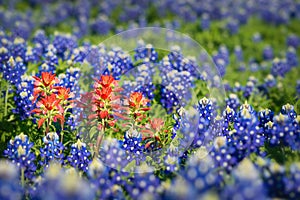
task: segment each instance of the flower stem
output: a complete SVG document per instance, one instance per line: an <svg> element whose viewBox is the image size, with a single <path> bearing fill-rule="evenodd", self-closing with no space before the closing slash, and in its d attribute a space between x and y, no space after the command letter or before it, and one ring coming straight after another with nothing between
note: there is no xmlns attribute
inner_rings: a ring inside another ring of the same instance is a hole
<svg viewBox="0 0 300 200"><path fill-rule="evenodd" d="M47 122L45 135L47 135L48 132L49 134L50 126L50 119L48 117Z"/></svg>
<svg viewBox="0 0 300 200"><path fill-rule="evenodd" d="M9 84L7 84L5 96L5 105L4 116L7 116L7 109L8 105L7 107L8 103L8 96L9 88Z"/></svg>
<svg viewBox="0 0 300 200"><path fill-rule="evenodd" d="M0 79L0 107L2 111L2 103L3 103L2 98L2 84L3 86L2 81L3 80L1 76ZM2 112L0 112L0 117L2 122L3 116Z"/></svg>
<svg viewBox="0 0 300 200"><path fill-rule="evenodd" d="M100 133L97 138L97 141L95 150L94 157L98 157L101 143L103 138L103 133Z"/></svg>
<svg viewBox="0 0 300 200"><path fill-rule="evenodd" d="M64 131L62 129L61 134L61 143L63 146L63 141ZM61 154L63 150L61 148L60 152Z"/></svg>
<svg viewBox="0 0 300 200"><path fill-rule="evenodd" d="M102 124L101 131L97 138L96 146L95 150L94 157L98 157L101 143L102 143L103 138L105 129L105 123L104 119L102 119L101 124Z"/></svg>

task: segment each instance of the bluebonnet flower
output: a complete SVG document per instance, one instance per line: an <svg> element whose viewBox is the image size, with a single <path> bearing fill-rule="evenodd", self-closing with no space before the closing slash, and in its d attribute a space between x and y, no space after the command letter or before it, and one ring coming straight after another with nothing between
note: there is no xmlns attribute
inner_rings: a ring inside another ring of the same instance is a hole
<svg viewBox="0 0 300 200"><path fill-rule="evenodd" d="M229 97L225 100L227 105L231 108L236 111L238 107L239 108L240 107L240 103L239 99L237 95L233 93L229 94Z"/></svg>
<svg viewBox="0 0 300 200"><path fill-rule="evenodd" d="M297 116L297 114L295 110L294 111L294 106L289 104L286 104L282 106L281 113L288 116L291 120L295 119Z"/></svg>
<svg viewBox="0 0 300 200"><path fill-rule="evenodd" d="M135 89L135 92L141 92L147 99L152 100L154 99L154 92L156 88L154 84L151 82L149 82L149 83L145 85L139 86Z"/></svg>
<svg viewBox="0 0 300 200"><path fill-rule="evenodd" d="M191 92L190 90L193 86L193 82L194 78L191 72L186 69L192 69L193 67L190 68L191 64L190 60L180 58L183 56L181 54L174 50L166 57L161 61L161 65L159 66L160 72L162 79L160 91L161 98L160 100L164 108L166 108L167 112L170 113L175 109L176 109L180 106L185 106L186 100L191 98Z"/></svg>
<svg viewBox="0 0 300 200"><path fill-rule="evenodd" d="M233 34L231 35L238 33L239 28L239 24L238 20L232 19L230 19L227 23L226 27L230 34Z"/></svg>
<svg viewBox="0 0 300 200"><path fill-rule="evenodd" d="M88 176L89 179L92 185L97 189L96 192L97 198L101 199L105 199L114 198L122 199L124 198L124 194L121 185L124 185L125 180L124 182L122 179L126 175L113 171L107 167L99 160L95 158L91 163L89 167Z"/></svg>
<svg viewBox="0 0 300 200"><path fill-rule="evenodd" d="M73 36L69 34L65 34L55 33L54 35L54 39L52 43L55 48L57 51L57 56L65 60L69 57L70 51L69 53L66 51L70 50L69 51L73 49L77 46L76 42L76 38Z"/></svg>
<svg viewBox="0 0 300 200"><path fill-rule="evenodd" d="M27 47L27 45L24 39L20 37L16 37L13 42L13 43L10 47L10 51L12 56L15 57L21 57L23 59L25 58L25 54Z"/></svg>
<svg viewBox="0 0 300 200"><path fill-rule="evenodd" d="M225 75L227 66L228 66L229 62L229 54L228 50L225 46L221 46L218 51L214 54L213 59L214 63L215 63L221 77L223 77Z"/></svg>
<svg viewBox="0 0 300 200"><path fill-rule="evenodd" d="M277 82L275 78L272 74L268 74L264 79L264 87L268 89L269 88L275 87Z"/></svg>
<svg viewBox="0 0 300 200"><path fill-rule="evenodd" d="M72 53L70 57L67 61L67 64L72 66L73 65L76 63L83 63L83 62L87 55L87 47L81 46L77 48L73 48Z"/></svg>
<svg viewBox="0 0 300 200"><path fill-rule="evenodd" d="M13 112L19 114L22 121L23 120L27 118L31 115L31 111L35 108L35 104L32 103L33 98L34 80L32 77L25 75L24 74L21 78L21 82L17 83L16 88L16 94L14 97L16 108L13 109Z"/></svg>
<svg viewBox="0 0 300 200"><path fill-rule="evenodd" d="M223 199L243 199L248 200L253 199L265 199L267 198L266 193L266 191L264 187L263 182L259 175L259 171L255 168L254 164L248 159L244 159L232 173L233 175L233 184L230 184L226 185L222 192L221 197Z"/></svg>
<svg viewBox="0 0 300 200"><path fill-rule="evenodd" d="M105 69L103 73L105 75L111 75L117 80L119 80L121 75L126 73L131 69L133 68L133 64L130 56L126 53L119 49L115 49L113 50L108 52L105 65Z"/></svg>
<svg viewBox="0 0 300 200"><path fill-rule="evenodd" d="M222 78L224 76L226 72L226 68L227 66L225 60L222 58L217 57L217 56L218 55L214 56L214 61L218 70L219 73Z"/></svg>
<svg viewBox="0 0 300 200"><path fill-rule="evenodd" d="M223 114L224 120L227 124L235 122L237 119L236 114L234 110L235 109L229 108L231 107L227 105L226 109L223 111Z"/></svg>
<svg viewBox="0 0 300 200"><path fill-rule="evenodd" d="M158 60L158 54L155 50L153 46L150 44L145 45L143 41L140 41L138 46L135 50L134 60L142 60L146 58L148 58L150 62L157 62Z"/></svg>
<svg viewBox="0 0 300 200"><path fill-rule="evenodd" d="M223 86L226 92L230 92L232 89L229 82L227 80L223 80Z"/></svg>
<svg viewBox="0 0 300 200"><path fill-rule="evenodd" d="M7 80L9 83L14 85L20 83L21 81L21 77L25 72L27 69L23 62L23 60L19 57L18 56L15 60L13 57L10 57L6 64L3 64L2 67L1 71L3 72L3 78Z"/></svg>
<svg viewBox="0 0 300 200"><path fill-rule="evenodd" d="M293 47L289 47L286 53L286 58L287 62L290 67L290 68L298 66L298 57L296 53L296 51Z"/></svg>
<svg viewBox="0 0 300 200"><path fill-rule="evenodd" d="M215 113L213 112L215 112L213 107L213 103L212 100L208 99L205 97L201 99L198 102L197 110L198 110L200 118L203 118L208 121L211 121Z"/></svg>
<svg viewBox="0 0 300 200"><path fill-rule="evenodd" d="M257 162L264 185L267 191L268 196L271 198L287 198L287 196L285 190L285 185L284 180L286 176L286 171L285 167L273 161L260 158L259 158Z"/></svg>
<svg viewBox="0 0 300 200"><path fill-rule="evenodd" d="M82 200L95 199L95 193L94 189L90 187L89 183L79 176L79 174L72 168L68 170L62 169L59 164L53 162L45 172L44 176L43 176L32 195L32 199L44 199L48 200L55 199L67 199Z"/></svg>
<svg viewBox="0 0 300 200"><path fill-rule="evenodd" d="M37 30L34 35L33 39L32 41L37 45L38 43L41 48L41 53L44 53L46 51L47 47L50 43L50 42L45 33L43 30Z"/></svg>
<svg viewBox="0 0 300 200"><path fill-rule="evenodd" d="M39 73L44 72L50 72L55 73L56 69L56 67L58 64L58 59L55 53L56 53L56 49L52 46L54 45L49 45L47 49L47 52L44 57L45 57L45 59L41 65L39 67Z"/></svg>
<svg viewBox="0 0 300 200"><path fill-rule="evenodd" d="M90 159L91 153L87 150L86 145L86 144L80 141L80 139L78 139L78 141L74 144L72 144L70 154L68 157L68 160L71 166L77 168L82 171L87 172L89 163L90 163Z"/></svg>
<svg viewBox="0 0 300 200"><path fill-rule="evenodd" d="M172 184L165 189L165 194L167 199L198 199L202 195L210 191L217 191L221 180L217 172L216 168L213 167L214 163L212 159L206 154L208 154L205 149L200 149L188 159L186 169L181 171L177 177L172 181Z"/></svg>
<svg viewBox="0 0 300 200"><path fill-rule="evenodd" d="M253 81L248 81L246 84L245 88L244 86L244 90L243 94L245 98L249 98L251 95L255 94L256 90L255 83L251 82Z"/></svg>
<svg viewBox="0 0 300 200"><path fill-rule="evenodd" d="M289 35L286 40L287 47L288 46L290 46L296 49L299 47L300 43L300 38L298 36L294 35Z"/></svg>
<svg viewBox="0 0 300 200"><path fill-rule="evenodd" d="M276 58L273 60L271 72L275 77L279 76L284 77L285 75L291 68L288 64L286 60L284 59L280 59Z"/></svg>
<svg viewBox="0 0 300 200"><path fill-rule="evenodd" d="M260 125L260 127L266 128L266 123L270 122L270 121L272 122L273 121L274 113L274 112L267 108L268 109L261 110L258 114Z"/></svg>
<svg viewBox="0 0 300 200"><path fill-rule="evenodd" d="M109 33L110 30L111 32L112 26L112 25L108 18L105 16L100 16L94 20L91 24L91 28L92 32L98 34L105 35Z"/></svg>
<svg viewBox="0 0 300 200"><path fill-rule="evenodd" d="M107 138L109 139L106 139L102 142L99 153L99 159L106 165L114 169L120 170L124 168L128 163L127 159L126 158L126 154L124 150L121 147L120 142L115 139Z"/></svg>
<svg viewBox="0 0 300 200"><path fill-rule="evenodd" d="M124 185L125 191L129 194L132 199L137 199L139 198L141 194L145 192L150 193L154 196L158 197L158 193L160 185L160 181L158 177L153 174L155 173L147 171L151 171L147 165L143 166L141 166L142 173L134 173L132 177L128 177L127 181Z"/></svg>
<svg viewBox="0 0 300 200"><path fill-rule="evenodd" d="M34 162L35 160L35 155L32 151L31 153L31 148L33 147L33 143L30 142L28 136L21 133L22 134L18 135L8 143L7 149L4 151L4 155L10 160L14 163L22 170L24 170L24 174L27 179L32 179L36 170L36 166Z"/></svg>
<svg viewBox="0 0 300 200"><path fill-rule="evenodd" d="M164 159L164 165L166 172L174 172L179 170L179 158L181 155L178 148L174 145L171 143L168 149L167 148L163 161Z"/></svg>
<svg viewBox="0 0 300 200"><path fill-rule="evenodd" d="M144 149L145 148L143 144L141 143L142 141L142 137L140 133L136 130L131 127L130 129L125 132L124 137L124 138L121 143L122 147L123 148L125 149L128 162L130 162L135 159L136 165L140 165L140 162L145 160Z"/></svg>
<svg viewBox="0 0 300 200"><path fill-rule="evenodd" d="M207 14L203 14L201 17L200 26L202 30L208 30L210 27L210 22L209 15Z"/></svg>
<svg viewBox="0 0 300 200"><path fill-rule="evenodd" d="M261 34L259 32L255 32L257 33L254 33L252 38L253 42L257 43L261 41L262 37L261 39Z"/></svg>
<svg viewBox="0 0 300 200"><path fill-rule="evenodd" d="M17 19L14 24L14 28L12 30L12 36L17 37L21 37L26 40L29 39L30 35L31 35L31 31L33 28L33 23L29 17L30 16L27 16L23 18L25 19Z"/></svg>
<svg viewBox="0 0 300 200"><path fill-rule="evenodd" d="M22 198L22 191L21 187L19 183L19 173L17 167L13 164L6 160L0 160L0 198L3 199L11 200L20 199Z"/></svg>
<svg viewBox="0 0 300 200"><path fill-rule="evenodd" d="M28 45L24 58L25 56L24 61L27 63L36 63L38 62L40 58L38 57L40 56L37 48L33 48L29 46Z"/></svg>
<svg viewBox="0 0 300 200"><path fill-rule="evenodd" d="M235 46L234 50L235 56L237 60L237 61L242 62L244 60L243 51L241 47L242 46Z"/></svg>
<svg viewBox="0 0 300 200"><path fill-rule="evenodd" d="M214 137L213 130L211 129L214 124L215 126L215 121L214 116L215 118L216 113L212 100L208 99L205 97L201 99L200 99L198 103L197 110L198 110L199 118L197 130L198 133L195 136L193 143L193 147L198 147L202 146L205 142L206 141Z"/></svg>
<svg viewBox="0 0 300 200"><path fill-rule="evenodd" d="M41 159L40 164L45 167L48 167L50 162L55 159L60 162L63 162L63 156L64 156L62 152L64 148L63 144L60 143L59 138L59 137L56 132L50 132L45 136L44 136L43 140L45 144L45 147L40 149L40 151Z"/></svg>
<svg viewBox="0 0 300 200"><path fill-rule="evenodd" d="M263 59L265 60L269 60L273 59L274 56L272 47L270 46L266 46L263 50Z"/></svg>
<svg viewBox="0 0 300 200"><path fill-rule="evenodd" d="M167 111L167 113L172 113L174 108L175 106L175 109L178 104L179 106L179 101L176 96L173 92L164 87L161 87L161 97L160 102L161 100L162 105Z"/></svg>
<svg viewBox="0 0 300 200"><path fill-rule="evenodd" d="M79 80L81 73L80 74L80 69L78 68L73 67L69 67L66 71L66 73L60 73L58 77L60 81L59 85L63 87L69 88L74 94L77 98L78 97L80 89L79 84Z"/></svg>
<svg viewBox="0 0 300 200"><path fill-rule="evenodd" d="M219 167L223 169L225 169L225 171L230 172L234 166L238 163L239 160L235 157L235 148L231 146L230 141L229 139L227 142L227 137L229 136L217 136L216 138L215 136L213 143L213 147L209 154L212 158L214 161L214 165L215 167Z"/></svg>
<svg viewBox="0 0 300 200"><path fill-rule="evenodd" d="M0 63L3 63L8 61L9 57L9 52L7 48L3 46L1 47L0 48ZM2 71L1 66L0 71L1 72Z"/></svg>
<svg viewBox="0 0 300 200"><path fill-rule="evenodd" d="M259 64L258 63L254 61L250 61L249 64L250 71L255 72L259 70L260 68Z"/></svg>
<svg viewBox="0 0 300 200"><path fill-rule="evenodd" d="M271 145L282 145L291 147L291 149L295 150L299 149L300 146L298 142L299 138L299 125L298 118L292 118L287 115L280 114L276 116L274 116L274 120L273 122L269 122L265 125L267 126L266 133L268 137L268 139Z"/></svg>
<svg viewBox="0 0 300 200"><path fill-rule="evenodd" d="M235 82L233 88L232 87L232 92L237 93L241 91L243 91L243 86L239 83L241 82L236 81L238 82Z"/></svg>
<svg viewBox="0 0 300 200"><path fill-rule="evenodd" d="M249 104L246 103L242 105L240 110L238 114L238 118L234 125L234 129L229 140L235 149L235 156L238 160L239 161L248 156L252 153L254 152L263 155L264 151L263 153L260 148L264 145L265 138L264 136L264 132L263 128L259 127L258 122L258 120L256 114L254 110Z"/></svg>

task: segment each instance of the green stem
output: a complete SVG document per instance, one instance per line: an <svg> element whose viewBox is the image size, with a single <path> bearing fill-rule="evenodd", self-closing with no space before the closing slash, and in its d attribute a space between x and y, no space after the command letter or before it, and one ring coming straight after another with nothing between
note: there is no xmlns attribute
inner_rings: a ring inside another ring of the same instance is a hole
<svg viewBox="0 0 300 200"><path fill-rule="evenodd" d="M5 96L5 105L4 116L7 116L7 109L8 105L7 107L8 103L8 96L9 88L9 84L7 84Z"/></svg>
<svg viewBox="0 0 300 200"><path fill-rule="evenodd" d="M3 80L1 76L0 79L1 77L0 82L0 110L1 112L3 107L2 106L3 101L2 103L2 80ZM0 111L0 116L2 122L3 116L2 111L1 113Z"/></svg>
<svg viewBox="0 0 300 200"><path fill-rule="evenodd" d="M105 129L105 122L103 118L101 122L102 126L101 131L97 138L96 147L95 149L94 158L97 157L98 157L101 143L102 143L103 138Z"/></svg>
<svg viewBox="0 0 300 200"><path fill-rule="evenodd" d="M21 185L23 189L25 185L25 179L24 172L25 172L24 168L21 168Z"/></svg>
<svg viewBox="0 0 300 200"><path fill-rule="evenodd" d="M46 124L47 122L45 135L47 135L48 132L49 134L50 126L50 118L48 118Z"/></svg>
<svg viewBox="0 0 300 200"><path fill-rule="evenodd" d="M61 144L63 144L63 140L64 132L62 128L61 135ZM60 153L62 153L62 150L60 150Z"/></svg>

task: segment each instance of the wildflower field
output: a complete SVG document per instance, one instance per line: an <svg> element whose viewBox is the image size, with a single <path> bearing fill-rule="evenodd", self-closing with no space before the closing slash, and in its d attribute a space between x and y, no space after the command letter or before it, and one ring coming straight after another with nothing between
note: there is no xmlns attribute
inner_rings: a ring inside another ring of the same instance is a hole
<svg viewBox="0 0 300 200"><path fill-rule="evenodd" d="M71 199L181 199L232 199L236 200L287 199L300 199L300 114L300 0L294 0L135 0L86 1L82 0L65 1L51 0L0 0L0 199Z"/></svg>

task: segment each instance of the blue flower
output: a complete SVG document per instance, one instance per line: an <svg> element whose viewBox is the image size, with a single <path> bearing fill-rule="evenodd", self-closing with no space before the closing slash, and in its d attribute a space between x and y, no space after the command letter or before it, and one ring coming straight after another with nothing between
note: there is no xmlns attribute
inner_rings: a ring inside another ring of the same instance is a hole
<svg viewBox="0 0 300 200"><path fill-rule="evenodd" d="M4 151L4 155L10 160L17 165L20 169L24 170L24 174L27 179L32 179L36 170L36 166L34 162L35 160L35 155L32 151L31 153L31 148L33 147L33 143L30 142L28 136L21 133L22 134L18 135L8 143L7 149Z"/></svg>
<svg viewBox="0 0 300 200"><path fill-rule="evenodd" d="M204 150L199 149L197 152L188 159L186 168L180 172L178 176L173 180L171 185L165 190L165 194L167 199L198 199L201 195L205 194L210 191L216 192L219 188L221 179L217 171L214 167L213 161L207 154Z"/></svg>
<svg viewBox="0 0 300 200"><path fill-rule="evenodd" d="M147 172L144 172L140 173L135 173L132 177L128 177L126 184L124 184L124 187L126 191L130 196L133 199L139 199L140 196L144 193L149 193L158 198L158 194L160 183L160 181L158 177L153 174L155 173Z"/></svg>
<svg viewBox="0 0 300 200"><path fill-rule="evenodd" d="M158 60L158 54L155 50L151 44L145 45L143 41L142 40L136 49L135 48L135 52L134 59L137 60L145 60L143 59L148 58L150 62L157 62Z"/></svg>
<svg viewBox="0 0 300 200"><path fill-rule="evenodd" d="M31 114L31 111L34 109L35 105L36 104L32 103L33 98L34 80L34 79L29 76L25 75L23 75L20 82L16 84L16 94L14 97L14 101L16 106L17 107L13 109L13 113L16 113L20 115L21 120L27 119Z"/></svg>
<svg viewBox="0 0 300 200"><path fill-rule="evenodd" d="M290 71L291 67L290 66L285 59L281 59L275 58L273 61L271 71L272 75L276 77L279 76L284 77L287 72Z"/></svg>
<svg viewBox="0 0 300 200"><path fill-rule="evenodd" d="M90 159L91 153L87 150L86 145L86 144L80 141L80 139L78 139L78 141L74 144L72 144L70 154L68 157L68 161L71 166L76 168L85 172L87 172L90 161Z"/></svg>
<svg viewBox="0 0 300 200"><path fill-rule="evenodd" d="M64 148L63 144L60 143L59 138L59 137L56 132L49 132L51 133L47 133L47 135L43 138L44 144L45 142L45 147L40 149L41 160L40 163L42 166L47 167L49 166L49 162L50 162L55 159L60 162L62 163L63 161L63 156L64 156L62 152Z"/></svg>
<svg viewBox="0 0 300 200"><path fill-rule="evenodd" d="M31 196L31 198L36 199L67 199L82 200L95 199L95 191L93 187L92 189L90 185L85 179L81 178L74 168L66 170L61 168L59 164L51 163L48 169L44 173L42 178L36 187L36 189Z"/></svg>
<svg viewBox="0 0 300 200"><path fill-rule="evenodd" d="M241 107L240 106L240 102L238 96L235 94L232 93L228 95L230 96L225 100L227 105L235 111L237 111L237 108Z"/></svg>
<svg viewBox="0 0 300 200"><path fill-rule="evenodd" d="M109 139L106 139L102 142L101 147L99 153L99 159L109 167L120 170L122 169L129 163L126 158L126 153L122 148L120 144L116 139L112 139L108 138Z"/></svg>
<svg viewBox="0 0 300 200"><path fill-rule="evenodd" d="M273 54L273 50L271 46L266 46L263 50L263 56L264 60L269 60L273 59L274 55Z"/></svg>
<svg viewBox="0 0 300 200"><path fill-rule="evenodd" d="M110 198L124 199L124 194L123 190L121 186L125 184L124 177L125 179L127 175L124 173L119 172L109 168L103 165L105 164L101 162L101 161L95 158L89 166L88 177L92 184L97 190L97 198L102 199L112 199Z"/></svg>
<svg viewBox="0 0 300 200"><path fill-rule="evenodd" d="M142 161L145 161L144 148L145 148L143 144L140 142L142 142L142 138L140 133L138 133L138 131L132 128L128 129L124 135L124 139L121 142L121 146L126 152L126 157L129 163L135 159L136 165L140 165L141 160Z"/></svg>
<svg viewBox="0 0 300 200"><path fill-rule="evenodd" d="M63 34L56 33L54 39L52 43L55 48L57 51L57 56L65 60L69 57L70 52L67 52L67 50L73 49L77 46L76 39L74 36L66 34L65 35Z"/></svg>
<svg viewBox="0 0 300 200"><path fill-rule="evenodd" d="M266 193L266 191L264 187L262 179L259 176L259 172L251 161L245 158L233 172L232 175L233 179L233 183L229 184L226 184L221 194L221 198L224 199L243 199L247 200L256 199L265 199L267 198Z"/></svg>
<svg viewBox="0 0 300 200"><path fill-rule="evenodd" d="M15 85L21 82L21 77L25 72L27 69L23 62L22 58L18 57L15 59L12 57L10 57L6 64L3 64L1 70L3 74L3 78L9 82L11 84Z"/></svg>

